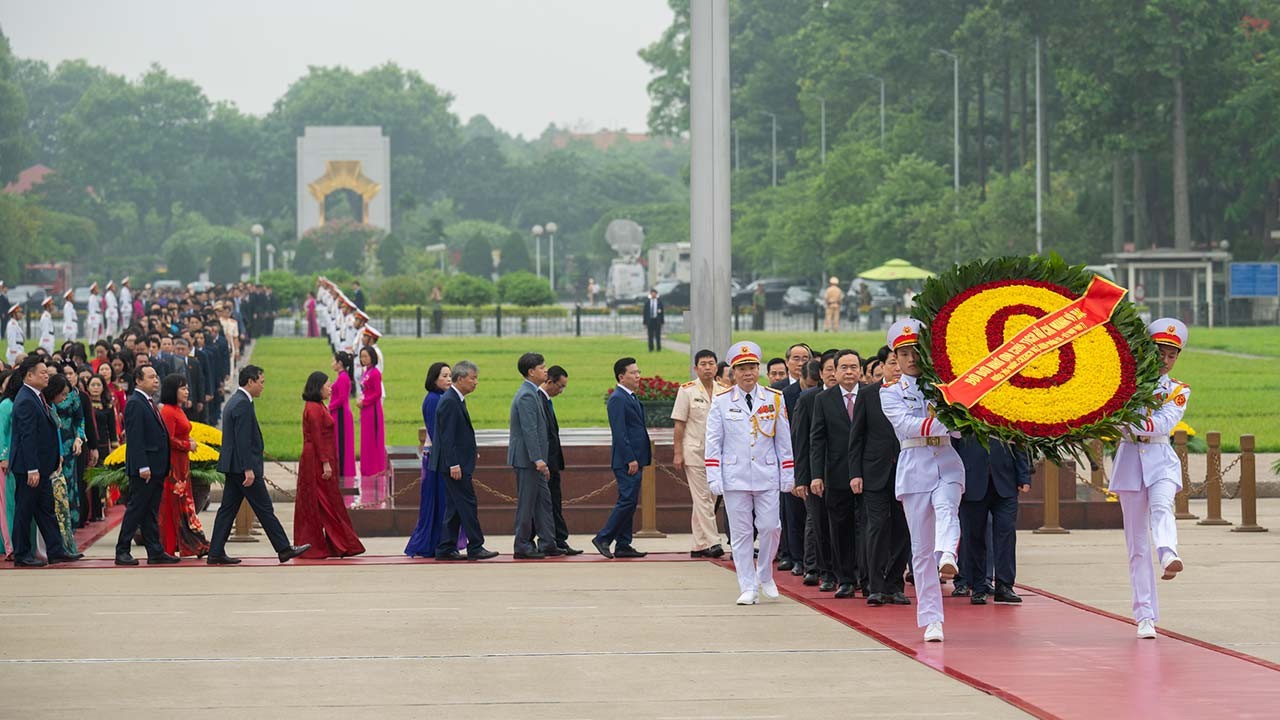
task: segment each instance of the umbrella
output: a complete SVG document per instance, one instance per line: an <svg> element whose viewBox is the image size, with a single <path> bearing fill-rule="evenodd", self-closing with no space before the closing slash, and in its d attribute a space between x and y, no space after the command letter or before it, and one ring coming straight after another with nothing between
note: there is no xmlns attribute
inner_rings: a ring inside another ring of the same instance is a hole
<svg viewBox="0 0 1280 720"><path fill-rule="evenodd" d="M915 266L902 259L893 259L880 266L859 274L858 278L880 281L887 281L930 278L934 276L932 272Z"/></svg>

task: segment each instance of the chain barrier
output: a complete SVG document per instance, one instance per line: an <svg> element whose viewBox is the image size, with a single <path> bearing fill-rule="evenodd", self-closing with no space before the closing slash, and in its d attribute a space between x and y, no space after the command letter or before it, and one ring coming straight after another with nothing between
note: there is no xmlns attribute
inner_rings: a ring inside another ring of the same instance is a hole
<svg viewBox="0 0 1280 720"><path fill-rule="evenodd" d="M1091 471L1089 479L1082 477L1079 471L1081 465L1079 457L1073 457L1076 461L1076 470L1074 474L1075 483L1086 485L1109 496L1115 494L1109 489L1110 479L1106 470L1105 462L1099 460L1097 464L1101 472L1101 485L1093 483ZM1234 491L1228 493L1226 480L1227 474L1238 465L1243 455L1238 453L1236 457L1227 467L1223 469L1212 479L1217 480L1224 500L1233 500L1238 498L1240 491L1240 483L1236 482ZM1210 479L1198 482L1189 482L1189 462L1184 467L1184 486L1187 490L1189 497L1202 497L1206 491ZM1185 460L1183 452L1179 451L1180 459ZM1092 458L1091 454L1086 452L1086 456Z"/></svg>
<svg viewBox="0 0 1280 720"><path fill-rule="evenodd" d="M597 489L573 498L562 500L562 506L569 506L583 503L593 499L616 486L616 480L611 480ZM497 498L510 504L517 504L518 499L502 492L481 481L472 478L473 484Z"/></svg>

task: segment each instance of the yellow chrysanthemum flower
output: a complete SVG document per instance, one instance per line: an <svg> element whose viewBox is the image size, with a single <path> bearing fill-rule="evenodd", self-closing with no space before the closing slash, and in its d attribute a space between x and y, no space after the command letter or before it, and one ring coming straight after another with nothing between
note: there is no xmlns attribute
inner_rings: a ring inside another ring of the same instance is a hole
<svg viewBox="0 0 1280 720"><path fill-rule="evenodd" d="M123 443L100 462L104 467L113 467L123 465L125 461L125 446Z"/></svg>
<svg viewBox="0 0 1280 720"><path fill-rule="evenodd" d="M1184 430L1187 434L1188 438L1196 436L1196 430L1184 421L1180 421L1170 434L1171 436L1179 430Z"/></svg>
<svg viewBox="0 0 1280 720"><path fill-rule="evenodd" d="M218 450L202 442L197 442L197 448L189 453L189 459L194 462L216 462L219 458L219 454Z"/></svg>
<svg viewBox="0 0 1280 720"><path fill-rule="evenodd" d="M190 434L191 438L201 443L219 447L222 445L222 432L216 428L206 424L197 422L193 422Z"/></svg>

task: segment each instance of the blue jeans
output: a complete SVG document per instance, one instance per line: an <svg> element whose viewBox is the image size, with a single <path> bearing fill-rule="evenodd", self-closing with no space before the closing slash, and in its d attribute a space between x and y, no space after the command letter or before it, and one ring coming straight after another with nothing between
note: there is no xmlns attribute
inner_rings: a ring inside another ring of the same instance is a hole
<svg viewBox="0 0 1280 720"><path fill-rule="evenodd" d="M629 547L632 541L633 521L641 485L642 472L638 471L635 475L626 475L626 468L613 468L618 488L618 498L614 508L604 526L596 536L606 547L612 545L616 539L617 547Z"/></svg>

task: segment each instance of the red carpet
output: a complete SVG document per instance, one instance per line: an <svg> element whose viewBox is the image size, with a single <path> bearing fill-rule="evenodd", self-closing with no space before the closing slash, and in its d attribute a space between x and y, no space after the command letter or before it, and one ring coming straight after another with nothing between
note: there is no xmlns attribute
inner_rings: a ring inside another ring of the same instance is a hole
<svg viewBox="0 0 1280 720"><path fill-rule="evenodd" d="M937 670L1043 718L1274 718L1280 714L1280 665L1162 630L1160 639L1137 641L1133 622L1031 587L1021 587L1023 604L972 606L967 598L945 598L945 643L926 645L916 624L915 606L869 607L864 600L837 600L785 572L776 578L781 592Z"/></svg>
<svg viewBox="0 0 1280 720"><path fill-rule="evenodd" d="M459 561L439 562L433 559L411 558L401 555L382 556L366 555L347 558L307 559L299 558L289 561L285 566L339 566L386 565L473 565L497 563L544 564L551 563L570 563L579 564L601 562L625 563L632 562L700 562L689 557L688 553L651 553L644 559L625 559L607 560L593 551L572 557L558 557L541 560L530 560L516 559L511 553L504 553L490 560L474 562ZM40 569L102 569L106 568L136 571L140 568L209 568L205 560L187 557L177 564L148 566L143 556L137 556L141 562L140 566L127 568L116 566L113 558L95 558ZM254 557L242 556L240 565L225 567L277 567L281 565L275 557ZM11 563L2 563L0 569L13 569L28 570L28 568L17 568ZM227 548L233 556L237 548L230 544Z"/></svg>
<svg viewBox="0 0 1280 720"><path fill-rule="evenodd" d="M122 521L125 508L123 504L113 506L106 511L104 521L88 523L86 526L75 531L75 539L78 549L83 552L92 545L117 529Z"/></svg>

